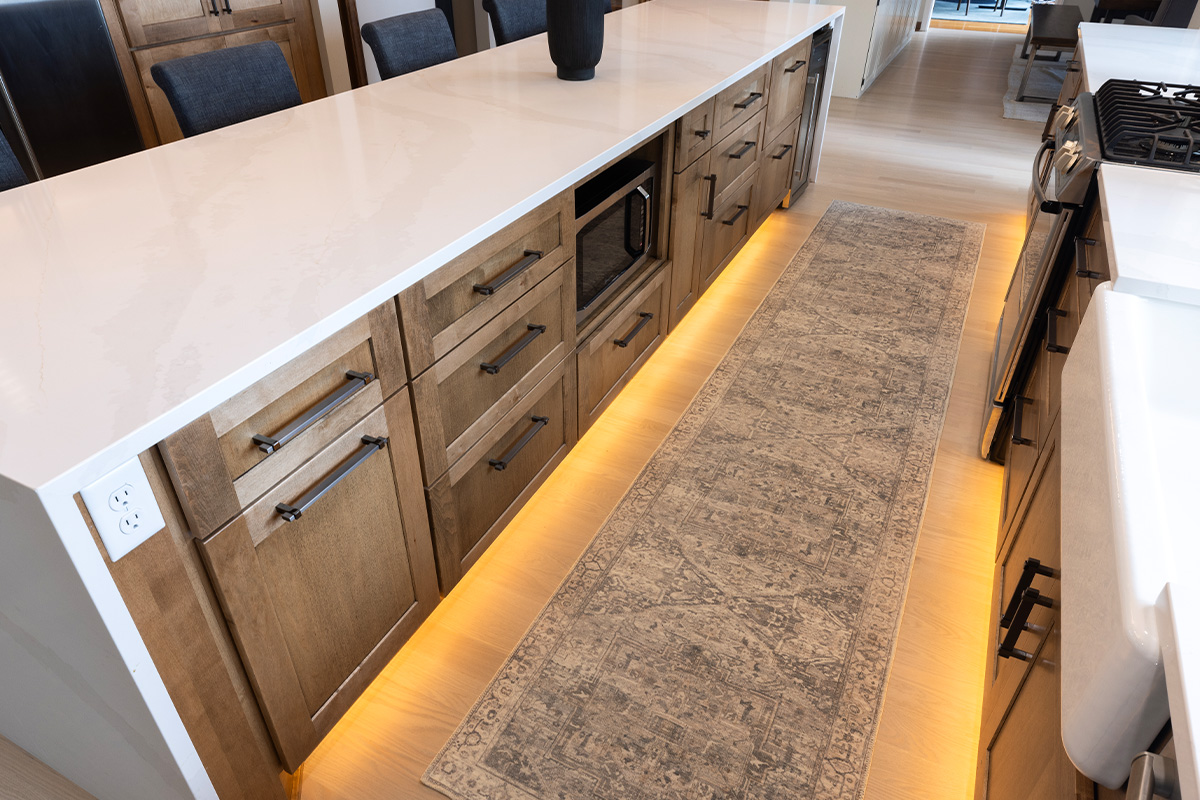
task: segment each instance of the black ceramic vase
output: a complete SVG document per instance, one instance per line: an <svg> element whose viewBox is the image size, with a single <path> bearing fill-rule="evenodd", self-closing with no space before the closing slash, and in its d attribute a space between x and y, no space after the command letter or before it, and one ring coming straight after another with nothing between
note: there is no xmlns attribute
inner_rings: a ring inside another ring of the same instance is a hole
<svg viewBox="0 0 1200 800"><path fill-rule="evenodd" d="M546 0L547 24L550 55L557 68L557 75L561 80L579 81L592 79L602 55L605 11L608 7L608 0Z"/></svg>

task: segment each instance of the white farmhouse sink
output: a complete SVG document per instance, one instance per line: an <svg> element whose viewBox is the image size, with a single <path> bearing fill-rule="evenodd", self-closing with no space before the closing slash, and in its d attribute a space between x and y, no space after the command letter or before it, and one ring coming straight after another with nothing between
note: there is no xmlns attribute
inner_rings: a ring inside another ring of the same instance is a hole
<svg viewBox="0 0 1200 800"><path fill-rule="evenodd" d="M1082 773L1114 789L1127 779L1132 758L1147 747L1170 716L1155 606L1166 584L1200 586L1200 306L1146 298L1114 291L1106 283L1095 292L1064 368L1062 398L1062 734L1067 753ZM1200 615L1191 609L1190 619L1175 609L1175 625L1200 625Z"/></svg>

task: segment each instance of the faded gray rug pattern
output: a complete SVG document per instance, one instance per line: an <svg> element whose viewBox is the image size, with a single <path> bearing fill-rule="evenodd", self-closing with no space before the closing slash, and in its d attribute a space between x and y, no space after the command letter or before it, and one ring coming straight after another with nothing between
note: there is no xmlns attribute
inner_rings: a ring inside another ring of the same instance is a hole
<svg viewBox="0 0 1200 800"><path fill-rule="evenodd" d="M835 201L692 404L422 779L457 800L628 800L854 798L861 795L983 233L981 225Z"/></svg>

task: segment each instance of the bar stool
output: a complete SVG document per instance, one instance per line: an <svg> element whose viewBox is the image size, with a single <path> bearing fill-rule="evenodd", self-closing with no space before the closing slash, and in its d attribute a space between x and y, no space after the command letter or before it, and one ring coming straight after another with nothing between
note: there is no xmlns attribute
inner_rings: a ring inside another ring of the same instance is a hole
<svg viewBox="0 0 1200 800"><path fill-rule="evenodd" d="M387 79L452 60L458 56L452 33L444 14L436 8L391 17L362 25L362 36L372 51L381 77Z"/></svg>
<svg viewBox="0 0 1200 800"><path fill-rule="evenodd" d="M545 0L483 0L482 6L489 15L498 45L503 45L545 32L547 28L546 5Z"/></svg>
<svg viewBox="0 0 1200 800"><path fill-rule="evenodd" d="M1058 98L1026 97L1025 91L1039 49L1055 50L1059 52L1075 50L1078 39L1078 25L1083 22L1082 15L1077 7L1064 5L1034 4L1030 9L1030 22L1026 42L1028 52L1026 68L1016 94L1016 102L1039 102L1054 103Z"/></svg>
<svg viewBox="0 0 1200 800"><path fill-rule="evenodd" d="M158 63L151 67L151 77L165 93L185 138L300 105L302 99L280 46L274 40L192 55Z"/></svg>
<svg viewBox="0 0 1200 800"><path fill-rule="evenodd" d="M15 154L4 135L0 133L0 192L27 184L28 178L16 158Z"/></svg>

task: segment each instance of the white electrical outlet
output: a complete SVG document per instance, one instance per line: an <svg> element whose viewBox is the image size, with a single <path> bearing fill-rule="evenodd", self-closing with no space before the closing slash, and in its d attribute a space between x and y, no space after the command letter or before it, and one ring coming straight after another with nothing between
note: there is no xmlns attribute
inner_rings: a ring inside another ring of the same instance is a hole
<svg viewBox="0 0 1200 800"><path fill-rule="evenodd" d="M115 562L163 528L165 523L140 462L134 458L79 491L111 560Z"/></svg>

